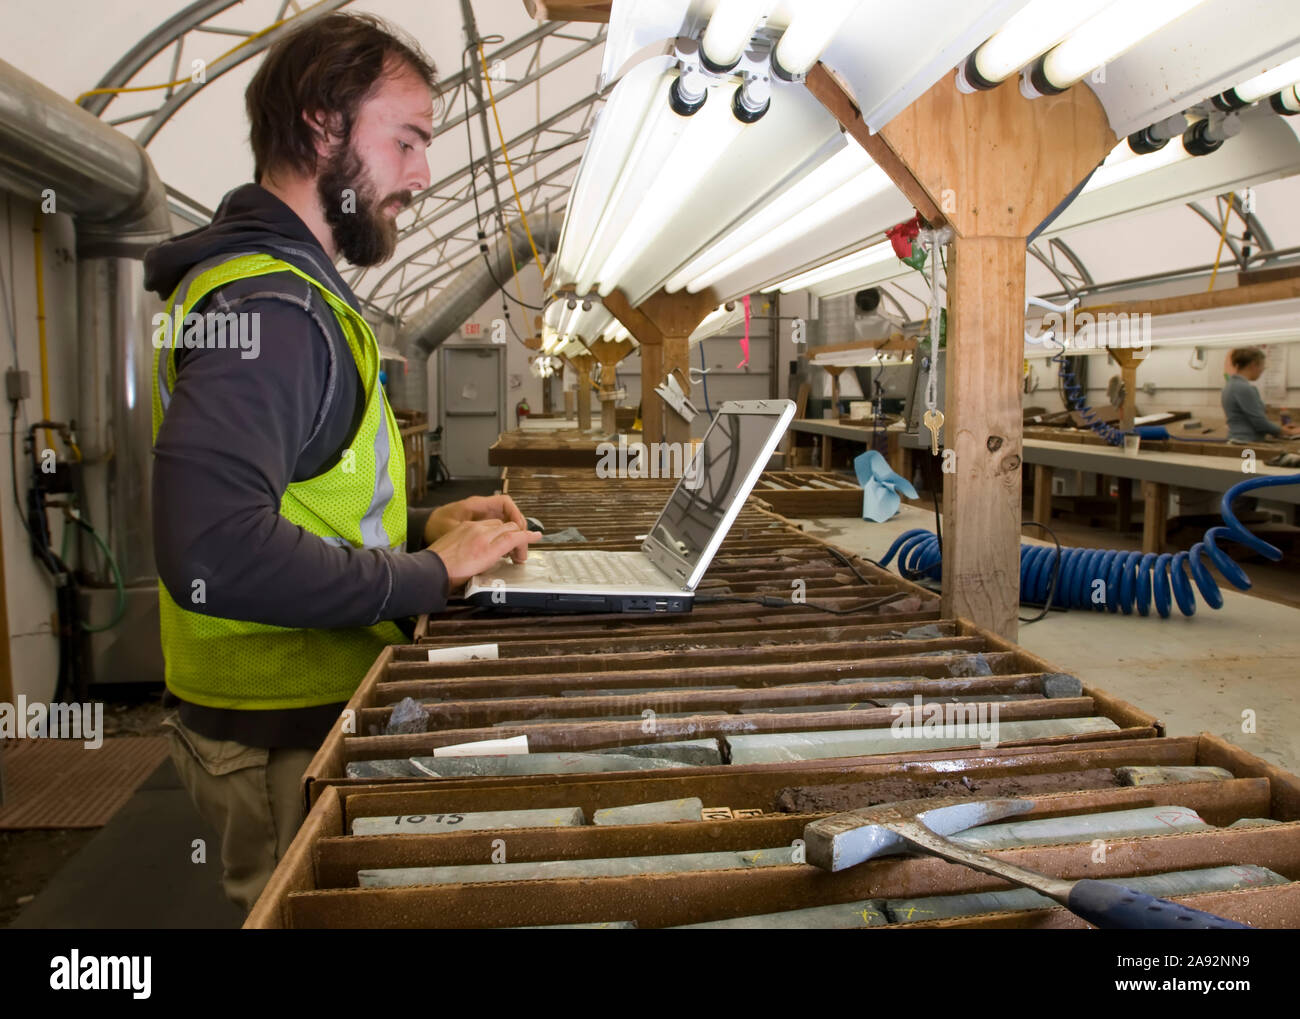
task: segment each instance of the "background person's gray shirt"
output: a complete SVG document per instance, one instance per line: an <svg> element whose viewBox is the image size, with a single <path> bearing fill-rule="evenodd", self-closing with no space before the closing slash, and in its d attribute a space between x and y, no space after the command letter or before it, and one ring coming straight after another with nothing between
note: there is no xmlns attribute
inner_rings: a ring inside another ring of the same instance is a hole
<svg viewBox="0 0 1300 1019"><path fill-rule="evenodd" d="M1270 436L1281 436L1281 427L1267 418L1262 397L1258 389L1242 376L1230 374L1221 394L1221 402L1227 421L1229 439L1246 442L1257 441Z"/></svg>

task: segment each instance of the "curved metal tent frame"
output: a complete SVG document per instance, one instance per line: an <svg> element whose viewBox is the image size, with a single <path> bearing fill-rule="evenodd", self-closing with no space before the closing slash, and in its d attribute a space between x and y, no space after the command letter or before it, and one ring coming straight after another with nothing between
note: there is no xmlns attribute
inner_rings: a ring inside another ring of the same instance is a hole
<svg viewBox="0 0 1300 1019"><path fill-rule="evenodd" d="M90 112L104 119L121 94L151 89L133 82L158 56L170 53L170 74L159 104L106 121L117 127L145 120L135 139L145 148L203 87L256 56L303 22L346 7L352 0L324 0L287 18L291 0L281 0L272 25L254 30L213 25L213 20L239 4L239 0L197 0L160 24L131 46L78 102ZM413 221L399 230L399 250L418 237L425 241L387 267L361 298L373 311L393 320L395 308L406 314L419 298L434 296L431 288L466 265L465 254L477 252L480 223L491 242L515 202L513 192L502 193L493 168L504 155L499 140L486 155L469 153L465 162L413 198ZM510 81L489 100L477 94L477 67L462 68L440 81L440 98L433 133L435 139L499 104L604 43L605 25L580 25L576 33L567 22L543 22L524 34L485 53L489 65L526 53L525 73ZM506 141L517 174L541 168L549 156L587 139L601 93L589 92ZM203 82L177 80L188 41L197 34L220 34L244 38L242 43L206 67ZM575 159L547 169L538 180L519 189L526 215L544 212L558 192L568 191L567 174L578 166ZM350 267L345 277L354 289L362 286L371 270ZM482 209L472 218L446 222L478 197ZM565 49L543 61L542 43L548 40L563 41ZM171 195L191 210L208 211L174 187ZM449 257L454 264L429 278ZM424 258L435 252L438 261L430 266Z"/></svg>
<svg viewBox="0 0 1300 1019"><path fill-rule="evenodd" d="M434 129L435 138L478 118L481 122L480 154L475 155L472 131L468 134L465 161L414 198L411 221L399 230L399 257L381 271L350 267L345 276L373 313L391 321L400 321L437 293L436 288L479 256L480 243L496 239L516 202L513 192L498 180L497 164L504 156L499 136L494 143L485 121L492 101L481 94L481 79L472 63L444 79ZM245 28L215 21L240 5L240 0L195 0L155 27L124 52L79 103L91 113L105 118L120 95L159 87L133 84L141 72L170 51L170 74L159 104L106 121L117 127L143 121L135 139L146 148L203 88L256 56L302 22L346 7L352 0L322 0L300 11L295 0L280 0L270 25ZM520 175L532 170L537 178L519 190L526 214L545 215L568 188L579 158L551 160L552 156L586 140L605 92L588 90L508 139L505 145ZM605 42L605 25L546 21L485 54L488 65L527 53L525 73L511 80L492 97L498 105ZM1151 276L1102 281L1063 237L1055 237L1030 245L1029 253L1060 287L1047 297L1082 297L1137 284L1204 273L1209 266L1170 267ZM1294 249L1276 250L1258 213L1245 210L1238 196L1217 196L1214 213L1195 201L1185 206L1218 234L1229 216L1223 244L1237 271L1286 259ZM177 79L188 43L201 35L222 35L243 40L208 65L203 82ZM901 311L900 296L919 299L898 281L884 284L886 298ZM173 199L192 210L208 211L171 186ZM542 44L560 42L566 48L543 61ZM462 0L463 20L472 25L473 13ZM458 215L472 203L478 206L471 216Z"/></svg>

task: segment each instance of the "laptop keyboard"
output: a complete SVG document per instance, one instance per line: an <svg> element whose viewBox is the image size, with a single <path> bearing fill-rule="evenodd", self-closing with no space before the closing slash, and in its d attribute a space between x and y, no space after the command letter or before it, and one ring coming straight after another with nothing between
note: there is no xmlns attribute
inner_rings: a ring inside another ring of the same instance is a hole
<svg viewBox="0 0 1300 1019"><path fill-rule="evenodd" d="M647 580L646 571L638 569L625 558L600 553L575 550L554 555L547 563L547 569L555 581L570 585L595 584L644 584Z"/></svg>

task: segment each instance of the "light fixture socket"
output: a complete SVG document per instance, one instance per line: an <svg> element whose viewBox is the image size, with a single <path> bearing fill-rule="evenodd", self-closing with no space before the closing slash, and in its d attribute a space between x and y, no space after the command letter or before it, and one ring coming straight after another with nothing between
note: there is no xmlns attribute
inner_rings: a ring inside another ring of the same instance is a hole
<svg viewBox="0 0 1300 1019"><path fill-rule="evenodd" d="M793 72L786 69L781 65L776 55L776 50L774 46L771 54L770 63L772 71L774 77L786 82L801 83L805 80L806 74Z"/></svg>
<svg viewBox="0 0 1300 1019"><path fill-rule="evenodd" d="M977 64L978 49L969 54L965 61L959 68L959 79L965 82L972 91L984 91L994 89L999 83L988 79L980 73Z"/></svg>
<svg viewBox="0 0 1300 1019"><path fill-rule="evenodd" d="M1224 141L1223 137L1214 137L1210 130L1208 120L1200 120L1189 127L1183 135L1183 145L1188 154L1195 157L1207 155L1219 149Z"/></svg>
<svg viewBox="0 0 1300 1019"><path fill-rule="evenodd" d="M1156 137L1152 134L1152 127L1149 126L1129 135L1127 140L1130 150L1137 155L1144 155L1153 153L1160 150L1168 144L1169 139Z"/></svg>
<svg viewBox="0 0 1300 1019"><path fill-rule="evenodd" d="M1293 116L1300 113L1300 94L1292 85L1269 97L1269 104L1273 111L1283 116Z"/></svg>
<svg viewBox="0 0 1300 1019"><path fill-rule="evenodd" d="M701 44L698 54L701 65L704 69L715 75L721 75L729 73L735 69L741 62L741 58L737 57L734 61L727 65L719 64L712 61Z"/></svg>
<svg viewBox="0 0 1300 1019"><path fill-rule="evenodd" d="M1242 99L1236 92L1235 88L1231 88L1211 98L1211 104L1220 111L1229 112L1243 108L1251 104Z"/></svg>
<svg viewBox="0 0 1300 1019"><path fill-rule="evenodd" d="M707 99L708 91L706 87L701 86L697 92L693 92L688 86L682 85L688 76L685 72L674 81L669 92L669 103L672 110L679 115L685 117L692 116L701 109Z"/></svg>
<svg viewBox="0 0 1300 1019"><path fill-rule="evenodd" d="M770 80L765 76L751 74L746 76L745 81L735 90L732 100L732 110L737 119L746 124L756 122L766 113L770 106Z"/></svg>
<svg viewBox="0 0 1300 1019"><path fill-rule="evenodd" d="M1034 90L1041 96L1055 95L1065 92L1069 86L1058 86L1051 82L1046 73L1045 68L1046 54L1035 61L1028 73L1027 77Z"/></svg>

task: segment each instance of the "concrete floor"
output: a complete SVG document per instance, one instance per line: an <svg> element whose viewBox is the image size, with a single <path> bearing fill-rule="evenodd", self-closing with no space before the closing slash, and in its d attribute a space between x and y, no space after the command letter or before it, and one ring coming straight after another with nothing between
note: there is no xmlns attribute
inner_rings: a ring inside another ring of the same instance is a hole
<svg viewBox="0 0 1300 1019"><path fill-rule="evenodd" d="M199 817L169 758L164 761L102 829L74 856L64 864L9 926L13 929L235 929L243 923L244 913L225 898L221 884L220 843L218 835ZM200 838L207 848L205 861L195 862L193 845Z"/></svg>
<svg viewBox="0 0 1300 1019"><path fill-rule="evenodd" d="M1209 731L1289 771L1300 772L1300 609L1225 590L1223 608L1215 612L1202 604L1190 619L1177 612L1169 619L1080 612L1053 612L1040 622L1021 626L1017 643L1093 685L1120 697L1162 719L1173 737ZM915 527L934 529L934 512L904 505L898 516L884 524L844 517L799 521L807 531L874 559L882 555L898 534ZM1254 732L1243 731L1247 711L1253 712Z"/></svg>

